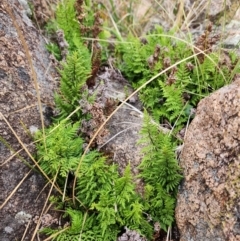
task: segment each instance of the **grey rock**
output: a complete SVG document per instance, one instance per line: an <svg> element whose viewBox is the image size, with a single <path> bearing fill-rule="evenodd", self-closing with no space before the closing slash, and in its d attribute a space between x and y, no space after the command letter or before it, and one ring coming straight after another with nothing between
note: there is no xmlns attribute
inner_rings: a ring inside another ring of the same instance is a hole
<svg viewBox="0 0 240 241"><path fill-rule="evenodd" d="M33 142L28 130L34 127L41 129L41 122L38 99L36 93L36 84L38 85L42 106L53 105L53 93L55 88L54 79L56 75L55 71L50 65L49 55L45 48L45 41L26 13L28 12L26 1L10 0L1 0L0 3L0 95L0 138L5 141L0 143L0 201L1 205L0 214L1 219L0 226L0 240L20 240L26 228L25 225L31 216L21 214L22 210L31 215L40 215L43 206L46 200L47 194L47 190L42 192L45 182L42 176L38 173L31 172L22 183L21 181L29 170L25 163L28 162L32 165L29 155L21 148L26 147L30 153L34 154L34 146L29 144ZM24 240L30 240L35 226L30 225L27 232ZM31 60L36 74L36 83L33 78L34 74L31 70ZM29 61L23 42L25 42L30 56ZM21 182L21 186L13 193L14 188ZM21 140L23 145L20 144L16 136ZM45 117L44 121L46 125L48 121ZM18 155L12 155L18 150ZM20 3L24 4L24 9ZM7 200L10 194L11 198Z"/></svg>
<svg viewBox="0 0 240 241"><path fill-rule="evenodd" d="M224 47L229 48L235 48L239 49L240 43L240 21L234 20L232 20L226 27L226 37L223 42Z"/></svg>

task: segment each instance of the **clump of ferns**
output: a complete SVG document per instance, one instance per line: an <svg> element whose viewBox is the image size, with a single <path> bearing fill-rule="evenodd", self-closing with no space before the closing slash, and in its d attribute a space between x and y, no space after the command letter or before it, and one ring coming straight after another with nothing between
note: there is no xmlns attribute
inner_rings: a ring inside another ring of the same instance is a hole
<svg viewBox="0 0 240 241"><path fill-rule="evenodd" d="M37 154L40 166L49 177L53 178L57 175L56 182L65 194L63 200L56 202L60 207L63 201L66 209L65 216L69 217L71 221L69 226L59 231L49 228L43 231L52 236L54 240L93 240L114 241L124 226L136 230L150 240L153 236L153 222L159 222L162 229L167 230L173 223L177 187L181 179L181 171L177 163L174 151L176 147L176 143L170 135L160 132L147 113L145 114L141 140L145 145L143 163L139 166L140 176L144 181L145 189L143 197L136 193L129 166L125 170L124 174L120 177L115 164L108 165L103 155L96 151L89 151L82 159L84 142L79 131L83 119L92 117L85 116L78 103L82 99L90 103L94 98L90 97L88 88L93 84L91 77L95 75L99 64L99 54L97 50L94 55L83 40L78 20L83 20L82 15L88 5L82 5L84 1L64 0L58 5L56 13L57 26L62 29L69 47L69 54L61 69L60 89L55 99L59 114L55 120L54 125L45 131L46 139L40 131L36 136L36 140L46 140L37 143ZM227 68L223 68L225 79L219 72L218 66L224 67L224 63L219 63L216 53L210 52L209 58L197 59L179 65L160 76L141 91L140 96L146 107L157 120L168 122L172 126L176 121L180 128L189 118L190 109L195 106L200 99L214 89L221 87L231 76ZM163 34L162 30L158 28L155 33L141 40L131 37L130 43L117 46L121 59L119 65L121 69L135 87L139 87L160 71L181 59L191 56L193 52L185 43ZM72 190L70 175L77 177L76 190ZM76 193L76 204L72 202L69 192ZM85 19L91 24L95 23L89 7L90 17ZM236 63L236 58L231 54L232 63ZM239 71L237 67L233 67L231 71ZM92 49L98 46L93 42ZM80 159L82 165L78 169ZM214 60L220 66L213 64ZM97 68L92 68L95 62Z"/></svg>
<svg viewBox="0 0 240 241"><path fill-rule="evenodd" d="M41 142L37 143L37 154L42 169L51 179L57 175L56 183L67 195L70 190L69 175L77 175L76 196L78 202L74 205L68 195L65 196L66 207L67 207L65 215L69 215L71 220L71 224L67 230L56 236L56 240L78 240L79 236L86 237L82 240L87 240L93 237L98 240L116 240L118 234L124 226L134 230L138 230L141 234L150 238L153 231L151 226L144 215L144 206L140 197L136 192L134 183L131 174L130 165L127 166L122 176L119 175L116 164L108 165L105 158L99 152L91 151L87 153L82 162L78 173L76 173L80 158L83 152L83 139L77 135L79 123L72 124L63 120L58 124L51 127L45 133L47 137L45 143ZM43 231L51 235L59 231L49 228ZM39 141L43 137L40 131L36 137Z"/></svg>
<svg viewBox="0 0 240 241"><path fill-rule="evenodd" d="M117 45L118 59L118 66L122 72L132 84L136 88L142 85L153 76L177 62L184 59L197 54L197 56L172 68L157 78L140 91L139 95L146 108L150 111L154 118L164 124L168 124L171 129L174 125L176 130L180 129L188 120L191 108L195 108L200 99L230 82L235 74L240 72L239 65L235 53L231 52L228 57L223 55L218 51L214 51L212 46L216 41L216 39L209 40L210 26L200 38L195 47L190 45L187 41L181 40L171 33L165 34L161 27L156 27L155 31L143 38L129 37L127 43L121 43Z"/></svg>
<svg viewBox="0 0 240 241"><path fill-rule="evenodd" d="M42 132L38 132L35 138L39 141L37 145L37 157L40 165L45 174L52 178L56 177L56 184L64 193L62 202L66 202L66 211L65 215L70 217L71 223L69 227L63 232L49 228L43 230L50 235L54 235L56 240L76 240L83 239L88 240L93 238L95 240L115 240L121 229L125 226L138 231L146 236L151 237L152 231L151 225L147 222L143 212L143 207L140 196L135 192L135 187L131 176L130 167L129 165L122 176L119 175L116 165L107 165L106 160L99 152L91 151L85 155L78 173L75 172L78 170L79 161L83 153L83 139L79 134L81 123L85 118L78 102L83 99L90 103L92 99L89 96L89 91L87 87L87 82L92 73L92 57L89 50L78 36L74 18L76 17L73 8L74 1L64 1L65 6L60 6L60 15L65 16L67 20L70 17L69 21L56 20L64 33L69 46L69 54L66 58L66 62L62 64L60 72L60 88L55 97L56 106L59 111L58 115L55 119L53 125L45 131L46 138ZM68 195L71 191L71 174L77 178L76 195L77 205L72 202ZM73 30L68 37L69 29ZM61 206L60 201L56 205ZM57 10L57 17L59 13Z"/></svg>
<svg viewBox="0 0 240 241"><path fill-rule="evenodd" d="M162 229L167 230L172 224L174 220L174 211L177 187L181 179L180 171L175 155L174 150L176 146L171 137L159 131L158 127L153 123L149 115L145 112L144 119L144 124L141 133L142 134L141 143L145 144L143 161L139 167L140 171L140 177L144 180L145 186L143 197L137 193L136 188L131 173L130 165L127 166L121 177L115 164L107 164L106 158L96 151L91 151L86 154L82 161L80 169L77 169L83 150L83 139L77 135L79 123L72 124L70 121L61 121L45 131L46 137L45 142L41 141L37 143L37 154L41 168L50 178L54 178L57 174L56 185L66 194L64 199L66 211L65 215L70 217L71 223L69 227L62 232L49 228L42 230L46 233L54 236L56 240L78 240L81 235L82 240L87 240L93 237L98 240L108 241L115 240L123 227L127 227L138 232L150 240L153 236L153 222L159 222ZM76 191L76 199L78 202L74 204L69 197L69 192L71 192L71 180L69 175L74 175L77 177ZM37 132L36 139L43 140L43 133ZM61 206L61 201L57 201L57 205ZM75 170L79 170L78 174Z"/></svg>

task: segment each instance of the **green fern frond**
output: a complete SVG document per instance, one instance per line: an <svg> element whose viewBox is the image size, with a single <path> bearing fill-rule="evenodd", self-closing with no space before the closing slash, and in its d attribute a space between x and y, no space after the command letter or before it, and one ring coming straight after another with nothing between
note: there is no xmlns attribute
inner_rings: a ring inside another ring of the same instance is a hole
<svg viewBox="0 0 240 241"><path fill-rule="evenodd" d="M145 110L144 117L144 121L143 126L141 130L142 140L145 140L145 144L147 147L142 149L144 156L142 162L139 167L140 171L140 175L143 179L146 185L145 188L145 205L147 209L150 213L153 218L160 222L161 226L165 229L172 224L174 217L174 206L175 194L180 181L183 178L180 174L181 169L179 167L174 153L175 145L170 136L166 135L159 131L157 127L151 120L150 116L149 116ZM151 150L151 155L149 152L149 147Z"/></svg>
<svg viewBox="0 0 240 241"><path fill-rule="evenodd" d="M146 208L146 212L149 212L152 218L155 222L160 222L161 227L166 231L168 227L172 226L174 219L175 197L167 192L160 184L156 183L154 186L147 184L145 187L145 196L144 194L145 201L144 203Z"/></svg>
<svg viewBox="0 0 240 241"><path fill-rule="evenodd" d="M130 165L128 165L125 170L123 176L119 178L115 181L115 187L116 193L115 191L116 199L116 204L121 206L122 209L125 209L127 204L132 200L135 194L135 189L134 191L135 186L134 186L132 178L131 173Z"/></svg>
<svg viewBox="0 0 240 241"><path fill-rule="evenodd" d="M76 189L77 191L77 197L86 205L90 207L93 203L98 201L101 196L101 191L109 191L113 189L114 184L111 180L117 179L118 174L117 171L116 166L112 165L110 168L105 162L105 158L98 153L93 151L86 155L83 162L82 166L78 175L78 181Z"/></svg>
<svg viewBox="0 0 240 241"><path fill-rule="evenodd" d="M45 141L46 145L46 149L43 142L43 141L38 142L37 147L37 153L38 157L41 161L40 164L44 172L51 177L54 177L59 170L61 178L66 178L69 172L70 171L74 170L77 166L79 158L82 152L82 148L83 140L76 135L76 133L79 127L79 123L71 124L66 122L62 122L55 125L51 128L44 130L47 137ZM35 138L40 139L43 137L41 132L38 132Z"/></svg>
<svg viewBox="0 0 240 241"><path fill-rule="evenodd" d="M70 50L72 50L76 49L75 42L74 44L73 39L81 39L80 37L80 33L79 24L76 18L76 11L74 5L76 1L77 0L63 0L57 5L56 14L56 20L58 27L64 31L64 34L67 41L70 46Z"/></svg>
<svg viewBox="0 0 240 241"><path fill-rule="evenodd" d="M131 223L135 225L140 225L142 221L143 209L144 208L142 204L137 201L133 202L130 206L130 210L127 210L127 212L125 212L126 218Z"/></svg>
<svg viewBox="0 0 240 241"><path fill-rule="evenodd" d="M168 115L168 119L172 122L176 120L179 116L181 112L184 114L183 110L184 108L184 101L182 95L183 95L183 91L181 87L179 86L175 86L174 84L170 85L167 85L160 82L161 83L159 83L162 89L163 95L163 96L165 99L163 106L167 108L165 109Z"/></svg>
<svg viewBox="0 0 240 241"><path fill-rule="evenodd" d="M187 90L185 89L191 85L189 84L193 84L192 82L192 78L191 73L193 70L188 69L187 65L191 65L194 70L194 67L192 63L190 62L188 63L183 63L178 66L176 73L176 86L178 86L183 90ZM196 87L197 85L197 83L195 83L195 86L192 85L191 87Z"/></svg>
<svg viewBox="0 0 240 241"><path fill-rule="evenodd" d="M63 69L59 71L61 75L60 84L60 93L55 95L55 101L57 108L61 111L59 115L60 120L65 118L79 106L79 102L82 98L86 98L88 94L87 90L82 89L91 73L91 59L90 54L87 49L84 47L76 51L67 57L66 63L63 64ZM81 111L78 111L71 119L79 120L81 116Z"/></svg>

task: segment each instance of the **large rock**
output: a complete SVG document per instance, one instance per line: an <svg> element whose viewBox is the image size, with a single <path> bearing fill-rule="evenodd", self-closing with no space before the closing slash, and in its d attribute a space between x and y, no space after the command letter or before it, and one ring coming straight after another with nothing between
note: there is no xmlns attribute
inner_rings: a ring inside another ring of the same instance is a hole
<svg viewBox="0 0 240 241"><path fill-rule="evenodd" d="M181 241L213 241L240 240L240 78L238 78L230 85L222 88L200 102L198 106L196 116L189 127L184 144L180 159L180 164L183 169L184 175L184 180L179 190L178 199L176 210L176 221L181 234Z"/></svg>
<svg viewBox="0 0 240 241"><path fill-rule="evenodd" d="M30 240L35 227L32 218L40 215L43 206L46 199L46 191L41 192L46 182L39 173L32 171L27 175L30 170L26 163L33 165L28 156L23 149L23 145L31 152L33 149L33 145L29 145L33 140L30 133L33 130L41 128L40 108L38 104L36 87L31 70L31 60L36 74L37 83L39 87L41 102L46 115L49 114L50 106L53 105L54 74L50 67L51 62L48 54L45 48L45 42L26 14L27 4L23 5L24 9L18 0L1 0L0 5L0 106L0 207L0 241L22 240L23 233L26 229L26 233L24 240ZM30 225L26 228L26 225L30 220ZM30 58L26 56L29 51ZM26 46L30 50L26 51ZM23 144L21 145L19 139Z"/></svg>

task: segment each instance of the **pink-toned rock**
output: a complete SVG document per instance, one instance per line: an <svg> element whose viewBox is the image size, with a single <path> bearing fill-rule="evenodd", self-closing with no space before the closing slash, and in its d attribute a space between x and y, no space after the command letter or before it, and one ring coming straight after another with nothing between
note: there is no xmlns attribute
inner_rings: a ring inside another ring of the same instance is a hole
<svg viewBox="0 0 240 241"><path fill-rule="evenodd" d="M181 235L181 241L224 241L229 240L234 241L240 240L240 78L238 78L230 85L222 88L200 102L198 106L196 115L189 128L186 137L183 150L180 157L180 164L183 169L185 179L179 189L176 211L176 219Z"/></svg>

